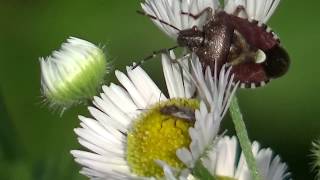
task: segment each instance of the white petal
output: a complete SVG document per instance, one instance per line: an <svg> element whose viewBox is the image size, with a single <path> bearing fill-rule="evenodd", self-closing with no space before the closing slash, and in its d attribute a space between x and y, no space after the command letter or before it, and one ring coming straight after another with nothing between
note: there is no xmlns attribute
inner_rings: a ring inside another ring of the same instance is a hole
<svg viewBox="0 0 320 180"><path fill-rule="evenodd" d="M72 152L71 150L71 154L75 157L79 159L85 159L92 160L103 163L108 163L116 165L127 165L126 161L122 158L112 157L107 157L93 153L82 151L77 150L73 150Z"/></svg>
<svg viewBox="0 0 320 180"><path fill-rule="evenodd" d="M113 133L110 133L110 128L106 129L99 123L96 121L92 119L79 116L79 118L88 128L88 130L90 130L96 134L98 136L105 140L112 142L116 144L121 144L122 137L118 134L115 135L114 131L111 131Z"/></svg>
<svg viewBox="0 0 320 180"><path fill-rule="evenodd" d="M191 154L186 148L182 148L182 149L177 150L176 154L179 159L185 164L188 166L186 167L191 167L193 162L193 159Z"/></svg>
<svg viewBox="0 0 320 180"><path fill-rule="evenodd" d="M217 162L215 171L217 175L221 175L225 176L232 177L234 176L235 170L237 151L237 142L235 138L236 137L231 138L227 137L225 137L221 139L217 145Z"/></svg>
<svg viewBox="0 0 320 180"><path fill-rule="evenodd" d="M110 87L104 86L102 87L105 94L112 102L128 116L132 118L135 117L136 117L138 108L134 103L128 94L120 87L114 84L111 84Z"/></svg>
<svg viewBox="0 0 320 180"><path fill-rule="evenodd" d="M147 105L151 105L155 103L158 103L159 101L166 100L166 98L164 95L161 91L147 74L141 67L137 67L133 70L131 70L131 67L127 67L127 72L129 77L136 88L147 103Z"/></svg>
<svg viewBox="0 0 320 180"><path fill-rule="evenodd" d="M122 132L126 132L127 131L127 127L126 127L121 123L118 121L114 120L106 114L97 109L92 107L88 107L88 109L91 115L97 120L107 129L109 129L109 131L113 131L110 129L118 130ZM116 133L115 131L114 133Z"/></svg>
<svg viewBox="0 0 320 180"><path fill-rule="evenodd" d="M97 171L95 170L94 170L87 168L82 168L80 172L80 174L82 174L86 176L93 177L105 177L105 174Z"/></svg>
<svg viewBox="0 0 320 180"><path fill-rule="evenodd" d="M115 74L120 83L121 83L130 95L133 100L138 107L141 108L141 109L146 107L147 105L147 103L139 92L134 85L125 74L119 71L115 71Z"/></svg>
<svg viewBox="0 0 320 180"><path fill-rule="evenodd" d="M110 173L114 171L115 170L119 171L130 174L130 170L129 170L127 165L114 165L107 163L98 162L94 160L84 159L82 159L76 158L75 161L89 168L93 169L106 173Z"/></svg>
<svg viewBox="0 0 320 180"><path fill-rule="evenodd" d="M180 69L179 64L173 64L172 60L176 59L175 58L175 56L171 50L171 56L170 58L167 54L163 54L162 57L162 61L164 74L170 98L181 98L186 97L185 93L184 82L183 77L181 76L183 73L184 72Z"/></svg>
<svg viewBox="0 0 320 180"><path fill-rule="evenodd" d="M102 99L98 97L94 97L94 102L98 104L102 111L103 111L107 114L113 119L119 122L126 127L128 126L131 121L131 120L127 115L123 113L121 109L117 108L107 97L103 96L102 95L103 99Z"/></svg>

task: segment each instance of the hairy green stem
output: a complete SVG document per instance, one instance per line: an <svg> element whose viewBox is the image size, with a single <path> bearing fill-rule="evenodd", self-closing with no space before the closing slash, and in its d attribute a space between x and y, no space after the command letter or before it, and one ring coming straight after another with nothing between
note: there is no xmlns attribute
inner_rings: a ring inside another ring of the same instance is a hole
<svg viewBox="0 0 320 180"><path fill-rule="evenodd" d="M234 96L231 103L229 110L235 127L236 133L238 137L240 145L244 154L248 167L254 180L261 180L261 176L259 174L256 161L252 152L251 143L250 139L249 139L245 123L244 123L242 114L241 113L237 98L238 97Z"/></svg>

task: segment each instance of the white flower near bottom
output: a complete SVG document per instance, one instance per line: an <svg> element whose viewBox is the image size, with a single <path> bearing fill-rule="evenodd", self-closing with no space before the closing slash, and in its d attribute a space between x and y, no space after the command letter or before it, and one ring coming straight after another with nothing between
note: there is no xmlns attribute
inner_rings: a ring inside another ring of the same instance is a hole
<svg viewBox="0 0 320 180"><path fill-rule="evenodd" d="M239 159L239 146L236 137L231 137L225 136L220 138L217 142L215 146L210 149L205 156L201 158L203 165L214 178L216 180L252 180L251 173L245 161L244 153L241 153ZM282 162L280 157L274 154L270 148L260 148L259 142L252 142L252 150L257 163L259 172L263 180L292 180L291 175L286 164ZM183 174L179 174L176 170L165 164L161 164L164 168L167 179L174 180L193 180L198 179L192 175L190 171L184 170Z"/></svg>
<svg viewBox="0 0 320 180"><path fill-rule="evenodd" d="M239 148L237 140L235 137L229 137L225 136L219 140L216 146L209 151L206 158L203 158L203 162L205 167L209 170L209 172L219 180L219 178L223 179L223 178L235 180L250 180L252 179L250 171L245 161L244 153L241 153L240 158L238 160L238 154ZM270 148L265 149L263 148L261 149L258 142L252 142L252 150L257 163L258 170L263 180L280 180L291 179L289 171L288 173L288 168L286 164L282 162L279 156L275 156Z"/></svg>
<svg viewBox="0 0 320 180"><path fill-rule="evenodd" d="M88 107L93 118L79 117L81 121L81 128L75 129L80 144L89 151L71 150L76 162L84 166L81 173L93 179L121 179L152 178L159 177L158 170L153 168L159 168L162 160L163 174L168 180L175 174L170 171L175 168L179 171L184 168L182 162L192 161L202 156L204 150L216 138L222 118L225 113L234 90L231 85L230 77L229 70L220 75L219 80L217 74L213 77L208 69L205 77L201 75L203 71L197 58L192 58L192 66L190 67L187 60L180 60L182 68L177 64L172 63L170 59L175 58L171 52L171 58L164 54L162 58L163 69L169 97L165 96L142 68L138 67L134 69L127 67L127 75L117 70L116 75L122 86L115 85L103 86L103 92L99 97L95 97L93 103L96 107ZM155 110L164 113L158 108L169 107L180 107L181 103L186 106L180 111L174 111L164 115L167 119L158 124L158 120L162 118ZM180 157L181 161L176 157L176 150L182 147L186 147L190 145L190 152L186 152L189 156L187 160ZM192 120L188 114L188 107L195 109L195 120L194 127L190 129ZM136 140L142 135L142 140L151 136L157 138L142 143ZM181 179L191 179L189 174L180 174ZM196 100L199 105L195 108L194 95L200 97ZM183 120L178 118L181 114L188 116ZM146 116L151 122L156 121L155 125L146 120ZM152 159L152 164L148 161L155 156L159 158ZM169 159L162 154L170 155ZM149 172L156 172L155 176ZM176 128L176 133L171 130ZM147 174L145 177L139 174ZM144 130L139 132L139 128ZM168 149L172 154L168 153Z"/></svg>

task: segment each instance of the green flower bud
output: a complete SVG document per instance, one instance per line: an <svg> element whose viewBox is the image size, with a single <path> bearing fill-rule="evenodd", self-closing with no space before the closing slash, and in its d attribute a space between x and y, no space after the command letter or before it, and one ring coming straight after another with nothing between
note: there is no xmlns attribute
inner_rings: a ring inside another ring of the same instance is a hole
<svg viewBox="0 0 320 180"><path fill-rule="evenodd" d="M313 161L312 164L312 169L316 174L316 175L315 179L320 180L320 139L318 139L313 142L312 141L312 146L311 153Z"/></svg>
<svg viewBox="0 0 320 180"><path fill-rule="evenodd" d="M101 87L105 75L108 70L106 56L100 48L89 42L78 38L70 37L65 44L64 42L59 51L54 51L51 56L44 58L40 57L41 71L41 79L42 93L46 98L51 106L55 107L56 106L64 108L67 108L75 104L79 104L83 102L97 94L97 90Z"/></svg>

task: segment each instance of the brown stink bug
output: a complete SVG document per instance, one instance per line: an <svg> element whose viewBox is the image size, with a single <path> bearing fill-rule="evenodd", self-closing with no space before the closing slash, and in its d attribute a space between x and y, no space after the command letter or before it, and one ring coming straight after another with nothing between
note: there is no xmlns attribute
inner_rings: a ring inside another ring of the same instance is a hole
<svg viewBox="0 0 320 180"><path fill-rule="evenodd" d="M242 88L253 88L265 85L270 79L277 78L285 74L289 68L290 60L288 54L280 44L280 40L268 26L260 22L243 18L236 16L241 12L246 10L243 6L238 6L233 14L229 14L222 10L213 13L213 9L210 7L205 8L197 14L182 12L180 14L196 19L206 16L205 21L202 27L194 26L191 28L182 30L150 14L139 12L177 31L177 42L179 47L185 47L190 51L196 54L204 67L209 66L213 71L215 62L219 68L225 64L232 66L232 70L235 76L235 81L239 81ZM164 50L156 52L159 53L164 52Z"/></svg>

